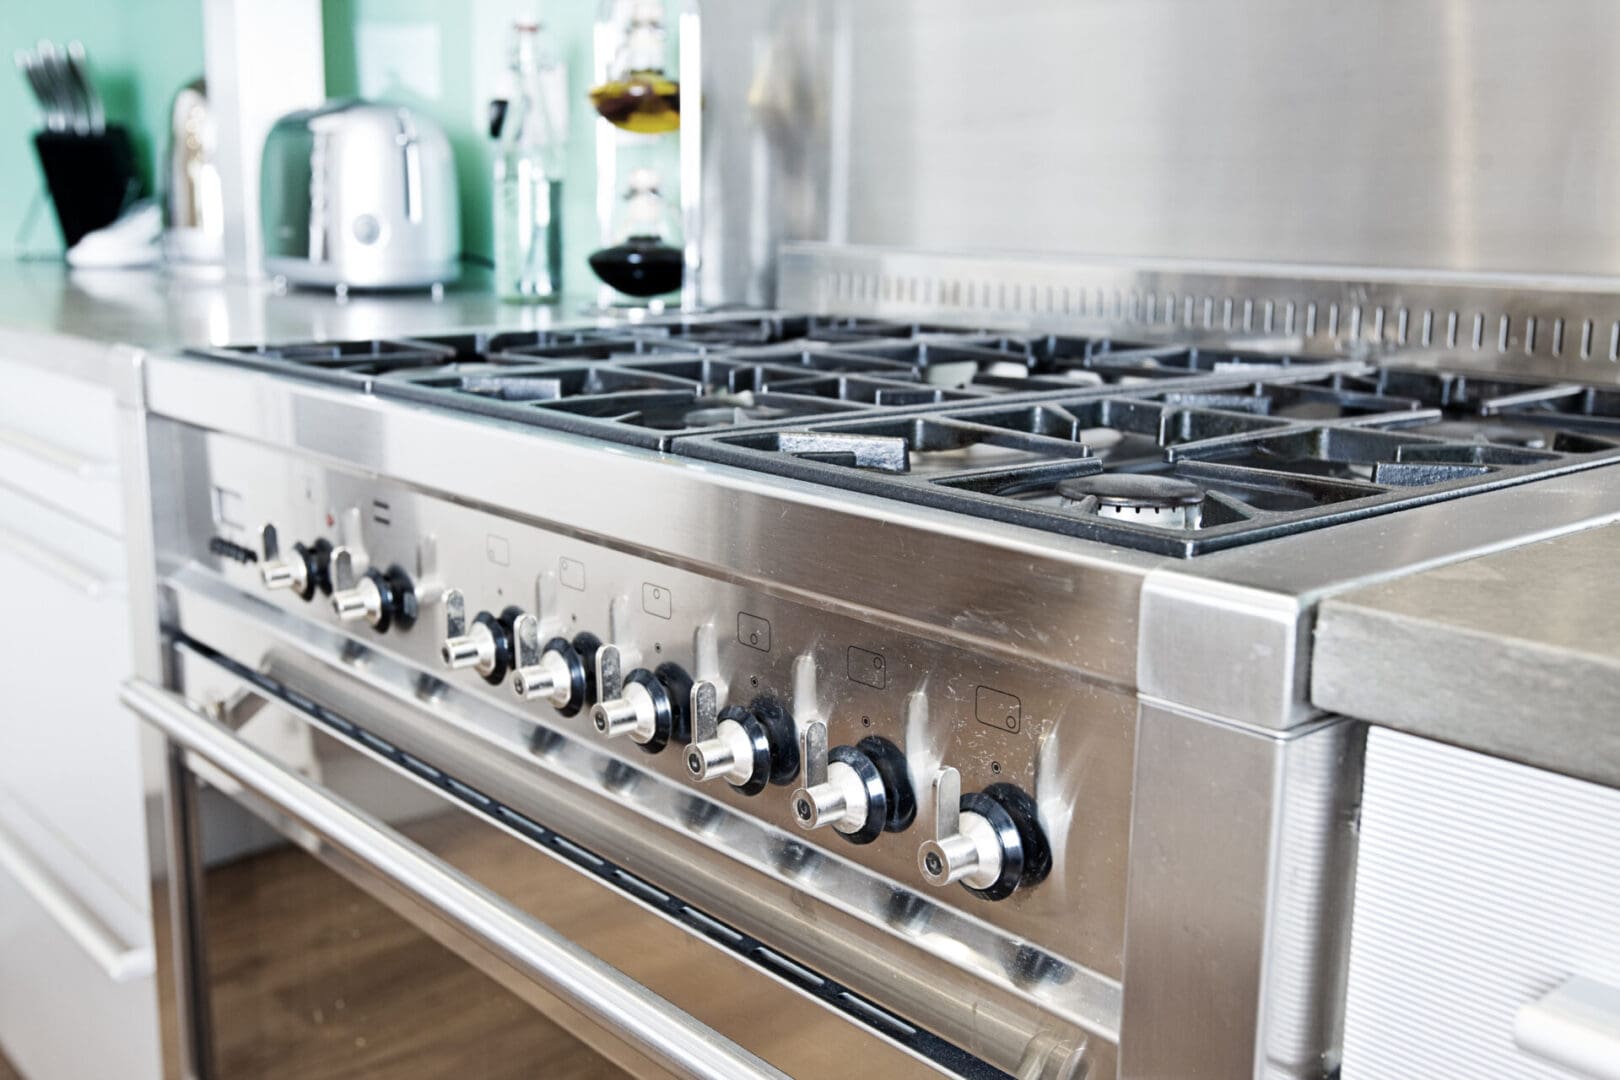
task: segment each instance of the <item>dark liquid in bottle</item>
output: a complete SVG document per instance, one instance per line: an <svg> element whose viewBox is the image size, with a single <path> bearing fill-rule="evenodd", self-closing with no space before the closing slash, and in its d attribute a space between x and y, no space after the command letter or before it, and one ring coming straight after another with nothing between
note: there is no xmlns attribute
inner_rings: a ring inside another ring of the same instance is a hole
<svg viewBox="0 0 1620 1080"><path fill-rule="evenodd" d="M600 279L612 288L628 295L643 298L658 296L678 290L681 286L684 274L684 257L680 249L664 243L655 237L629 237L624 243L598 251L589 256L589 264Z"/></svg>

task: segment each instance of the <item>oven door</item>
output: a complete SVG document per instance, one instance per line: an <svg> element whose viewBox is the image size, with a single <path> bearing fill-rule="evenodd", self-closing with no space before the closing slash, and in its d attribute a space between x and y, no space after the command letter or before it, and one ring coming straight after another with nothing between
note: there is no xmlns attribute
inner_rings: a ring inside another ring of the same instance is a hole
<svg viewBox="0 0 1620 1080"><path fill-rule="evenodd" d="M271 650L250 670L200 645L175 644L171 680L181 694L138 680L125 685L123 701L166 740L168 882L176 1044L169 1072L205 1077L456 1077L654 1075L713 1076L931 1075L978 1071L931 1060L875 1013L865 1025L824 1004L829 984L787 962L773 971L761 946L377 735L389 726L364 695L325 681L290 655Z"/></svg>

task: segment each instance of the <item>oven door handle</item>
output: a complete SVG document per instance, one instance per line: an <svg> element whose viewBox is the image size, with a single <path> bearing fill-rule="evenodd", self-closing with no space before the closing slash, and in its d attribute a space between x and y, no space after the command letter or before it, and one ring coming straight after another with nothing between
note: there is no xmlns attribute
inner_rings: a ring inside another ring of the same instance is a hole
<svg viewBox="0 0 1620 1080"><path fill-rule="evenodd" d="M202 759L336 849L412 895L514 967L666 1069L679 1076L785 1080L785 1074L415 844L370 815L286 769L195 708L188 700L140 679L130 679L121 689L121 701L175 745Z"/></svg>

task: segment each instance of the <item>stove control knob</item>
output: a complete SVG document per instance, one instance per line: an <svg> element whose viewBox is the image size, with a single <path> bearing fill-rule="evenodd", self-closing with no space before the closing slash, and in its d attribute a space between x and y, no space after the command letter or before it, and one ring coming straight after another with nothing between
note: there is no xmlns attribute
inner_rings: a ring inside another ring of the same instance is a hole
<svg viewBox="0 0 1620 1080"><path fill-rule="evenodd" d="M406 630L414 623L418 613L418 599L411 577L397 564L384 571L371 568L349 588L335 591L332 598L333 610L343 622L354 622L362 619L378 632L386 632L393 626Z"/></svg>
<svg viewBox="0 0 1620 1080"><path fill-rule="evenodd" d="M793 722L786 708L770 696L758 696L746 707L730 706L706 717L700 702L705 684L700 684L693 690L693 742L686 747L686 766L694 781L724 780L742 794L752 796L763 790L767 784L788 785L798 776L800 757Z"/></svg>
<svg viewBox="0 0 1620 1080"><path fill-rule="evenodd" d="M692 681L683 669L672 663L666 663L651 671L639 667L624 677L618 696L600 702L593 707L591 714L593 726L604 737L613 738L627 736L648 753L658 753L673 739L685 743L690 738L689 709Z"/></svg>
<svg viewBox="0 0 1620 1080"><path fill-rule="evenodd" d="M1051 853L1033 798L1015 785L999 782L978 793L962 796L959 771L947 767L938 771L933 786L936 810L936 837L920 845L918 862L921 873L930 884L942 888L958 881L972 893L989 900L1003 900L1018 889L1038 884L1051 871Z"/></svg>
<svg viewBox="0 0 1620 1080"><path fill-rule="evenodd" d="M902 751L882 736L868 736L853 746L847 745L827 749L826 724L816 720L805 727L803 753L804 785L794 791L790 801L794 818L800 827L809 831L829 825L846 839L855 844L872 843L882 832L901 832L915 821L916 803Z"/></svg>
<svg viewBox="0 0 1620 1080"><path fill-rule="evenodd" d="M564 716L574 716L583 708L595 689L594 664L596 652L601 643L593 634L580 633L571 641L557 636L541 645L539 639L539 621L534 615L521 615L514 624L515 669L511 679L512 690L524 701L544 700Z"/></svg>
<svg viewBox="0 0 1620 1080"><path fill-rule="evenodd" d="M441 656L446 666L454 670L471 668L492 685L501 685L511 667L513 656L514 623L523 613L517 607L508 607L498 617L487 611L479 612L469 627L466 620L464 600L460 591L451 589L443 594L447 620L446 637L441 647Z"/></svg>
<svg viewBox="0 0 1620 1080"><path fill-rule="evenodd" d="M290 589L303 600L310 601L317 590L330 595L332 588L330 573L331 544L326 539L319 539L313 545L295 544L291 552L284 556L275 553L261 565L261 579L265 588L271 590Z"/></svg>

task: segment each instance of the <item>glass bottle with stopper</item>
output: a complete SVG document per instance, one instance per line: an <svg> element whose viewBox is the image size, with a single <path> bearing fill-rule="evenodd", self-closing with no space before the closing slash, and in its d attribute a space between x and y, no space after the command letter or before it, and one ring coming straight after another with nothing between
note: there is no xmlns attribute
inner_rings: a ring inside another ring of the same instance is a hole
<svg viewBox="0 0 1620 1080"><path fill-rule="evenodd" d="M661 193L658 173L648 168L640 168L631 173L623 196L621 242L593 253L589 259L590 265L602 281L617 291L636 298L653 298L681 289L684 271L684 252L669 243L669 212Z"/></svg>
<svg viewBox="0 0 1620 1080"><path fill-rule="evenodd" d="M555 299L561 288L561 183L566 135L566 70L535 20L520 20L513 27L509 98L492 103L491 134L496 141L494 160L494 261L497 293L506 301L529 302Z"/></svg>
<svg viewBox="0 0 1620 1080"><path fill-rule="evenodd" d="M680 125L680 85L664 71L667 48L663 4L658 0L634 0L629 6L623 41L610 67L608 78L590 90L590 99L598 114L615 126L638 134L661 134L677 130Z"/></svg>

